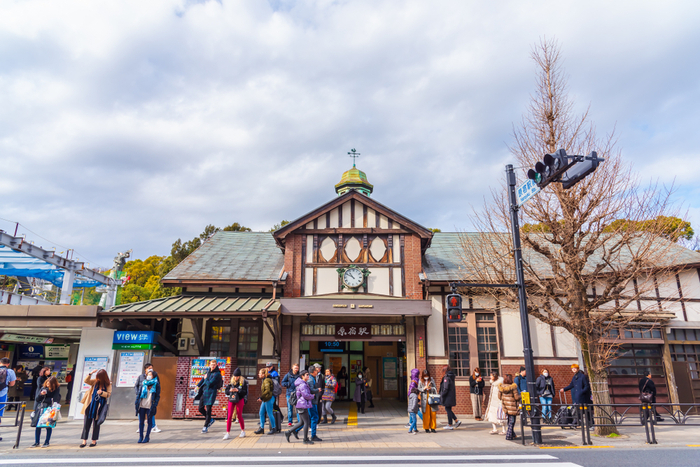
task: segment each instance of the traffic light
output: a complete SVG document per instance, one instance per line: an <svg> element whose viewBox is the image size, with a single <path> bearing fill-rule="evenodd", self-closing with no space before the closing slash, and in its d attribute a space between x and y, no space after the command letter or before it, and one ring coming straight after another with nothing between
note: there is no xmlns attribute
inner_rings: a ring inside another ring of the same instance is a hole
<svg viewBox="0 0 700 467"><path fill-rule="evenodd" d="M449 294L446 298L446 305L448 317L448 322L458 322L462 321L462 296L458 294Z"/></svg>
<svg viewBox="0 0 700 467"><path fill-rule="evenodd" d="M577 162L574 166L567 170L564 176L562 176L562 185L563 189L568 189L572 187L584 178L596 170L599 164L603 159L598 158L597 152L593 151L582 160Z"/></svg>
<svg viewBox="0 0 700 467"><path fill-rule="evenodd" d="M570 161L564 149L559 149L553 154L545 154L542 162L537 162L534 170L530 169L528 172L528 178L534 180L540 188L543 188L550 183L555 181L559 181L559 177L574 163Z"/></svg>

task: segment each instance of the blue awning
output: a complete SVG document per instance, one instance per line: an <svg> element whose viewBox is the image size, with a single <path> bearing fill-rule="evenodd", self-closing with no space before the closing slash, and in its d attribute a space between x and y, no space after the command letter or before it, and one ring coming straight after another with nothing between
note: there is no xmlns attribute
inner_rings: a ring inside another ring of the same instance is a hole
<svg viewBox="0 0 700 467"><path fill-rule="evenodd" d="M49 263L12 249L0 244L0 275L4 276L23 277L30 277L45 280L59 287L62 287L65 270L59 268ZM101 286L100 282L84 279L76 275L72 288L90 287Z"/></svg>

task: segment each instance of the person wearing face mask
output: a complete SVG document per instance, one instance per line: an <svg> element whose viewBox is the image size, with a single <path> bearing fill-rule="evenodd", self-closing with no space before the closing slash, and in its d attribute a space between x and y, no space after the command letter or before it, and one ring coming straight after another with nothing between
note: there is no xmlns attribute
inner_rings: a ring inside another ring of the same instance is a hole
<svg viewBox="0 0 700 467"><path fill-rule="evenodd" d="M553 396L555 393L555 387L553 379L550 375L548 369L544 368L536 381L536 386L537 394L542 405L542 416L546 419L551 419L551 407Z"/></svg>
<svg viewBox="0 0 700 467"><path fill-rule="evenodd" d="M423 413L423 427L426 433L436 433L436 413L438 409L437 405L432 406L428 404L428 399L430 394L437 394L437 390L435 382L427 369L422 372L418 386L418 390L420 394L421 402L421 409Z"/></svg>
<svg viewBox="0 0 700 467"><path fill-rule="evenodd" d="M492 430L489 434L498 434L500 429L500 434L506 435L504 421L506 417L505 413L503 412L501 399L499 397L499 387L504 381L503 377L499 377L498 372L494 370L495 371L491 371L490 380L491 390L486 412L486 421L492 423Z"/></svg>
<svg viewBox="0 0 700 467"><path fill-rule="evenodd" d="M471 401L475 420L480 421L482 420L482 405L485 382L481 376L479 368L475 368L469 379Z"/></svg>
<svg viewBox="0 0 700 467"><path fill-rule="evenodd" d="M160 396L160 385L157 377L152 368L146 370L145 378L142 380L135 404L136 414L139 419L139 439L138 443L148 443L150 440L150 434L153 427L153 421L155 417ZM144 436L144 425L147 420L147 430Z"/></svg>
<svg viewBox="0 0 700 467"><path fill-rule="evenodd" d="M356 385L353 400L357 405L357 412L363 414L365 413L366 391L366 382L363 377L363 373L359 372L355 381Z"/></svg>

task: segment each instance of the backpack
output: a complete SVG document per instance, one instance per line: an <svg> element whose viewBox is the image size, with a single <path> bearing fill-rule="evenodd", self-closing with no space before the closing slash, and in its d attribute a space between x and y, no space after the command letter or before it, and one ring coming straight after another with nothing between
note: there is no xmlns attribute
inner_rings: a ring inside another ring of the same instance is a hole
<svg viewBox="0 0 700 467"><path fill-rule="evenodd" d="M7 385L7 373L8 375L7 367L4 367L0 368L0 391L1 391L5 390L8 386Z"/></svg>
<svg viewBox="0 0 700 467"><path fill-rule="evenodd" d="M296 405L298 401L296 390L295 390L291 392L288 398L288 402L293 406L291 407L296 407Z"/></svg>
<svg viewBox="0 0 700 467"><path fill-rule="evenodd" d="M283 391L282 387L279 382L276 379L272 378L273 387L272 391L273 397L277 397L281 395Z"/></svg>

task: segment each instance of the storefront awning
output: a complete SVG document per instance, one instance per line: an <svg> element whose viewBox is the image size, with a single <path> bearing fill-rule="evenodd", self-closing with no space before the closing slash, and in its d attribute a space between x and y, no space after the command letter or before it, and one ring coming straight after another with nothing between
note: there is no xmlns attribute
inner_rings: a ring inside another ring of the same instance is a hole
<svg viewBox="0 0 700 467"><path fill-rule="evenodd" d="M431 302L427 300L416 300L397 298L386 298L374 296L367 296L355 295L350 297L338 294L321 298L281 298L281 313L289 315L334 316L353 316L358 317L365 316L369 317L378 316L431 316Z"/></svg>
<svg viewBox="0 0 700 467"><path fill-rule="evenodd" d="M170 317L191 317L202 318L211 316L215 317L226 316L240 316L248 314L259 314L266 310L271 313L277 312L280 307L279 300L272 300L270 298L250 297L175 296L117 306L100 312L99 317L104 318L152 318L165 316Z"/></svg>

